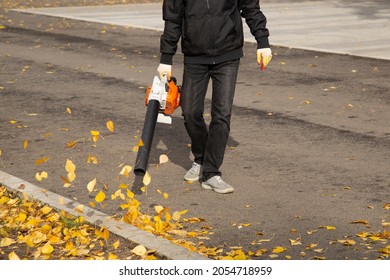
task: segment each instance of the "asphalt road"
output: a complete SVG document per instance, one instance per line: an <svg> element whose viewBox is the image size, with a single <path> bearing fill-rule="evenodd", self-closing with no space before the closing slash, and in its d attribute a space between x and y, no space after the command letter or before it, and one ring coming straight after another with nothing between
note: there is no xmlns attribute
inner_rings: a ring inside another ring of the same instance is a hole
<svg viewBox="0 0 390 280"><path fill-rule="evenodd" d="M222 195L201 189L198 183L188 184L181 179L191 164L189 142L179 110L175 112L172 125L157 125L149 170L152 180L145 193L141 191L142 179L118 177L123 164L134 165L136 154L133 150L141 133L145 113L144 100L145 87L150 84L158 66L160 32L41 16L1 11L0 29L0 169L62 195L86 204L93 200L86 187L89 181L97 177L98 189L104 189L108 197L120 183L125 183L135 192L145 213L153 212L155 204L170 207L171 211L188 209L186 216L204 219L199 223L185 225L190 230L202 230L208 232L193 243L203 242L209 246L224 246L225 252L238 246L247 251L268 250L261 258L325 259L374 259L382 255L377 250L388 246L388 240L374 242L356 236L359 232L375 233L384 231L384 223L390 222L390 214L383 206L390 201L390 95L390 61L279 47L273 47L274 57L268 69L262 74L255 62L255 46L248 43L241 63L230 140L222 170L224 179L237 189L232 195ZM77 176L74 187L64 188L60 176L66 176L65 163L68 158L75 163ZM106 199L104 204L96 207L111 215L121 215L119 202ZM182 55L175 56L174 74L180 82ZM50 177L40 182L35 180L35 173L47 171ZM91 130L100 130L100 138L96 144L91 139ZM99 165L87 164L88 154L99 158ZM109 119L115 123L115 133L111 133L105 126ZM158 164L161 153L169 156L169 163ZM339 240L355 240L356 244L349 246L342 245ZM285 247L286 251L271 255L276 246ZM36 160L45 157L50 159L37 167ZM64 147L71 141L78 141L72 149ZM169 194L167 200L157 190ZM28 147L24 149L23 144L27 139Z"/></svg>

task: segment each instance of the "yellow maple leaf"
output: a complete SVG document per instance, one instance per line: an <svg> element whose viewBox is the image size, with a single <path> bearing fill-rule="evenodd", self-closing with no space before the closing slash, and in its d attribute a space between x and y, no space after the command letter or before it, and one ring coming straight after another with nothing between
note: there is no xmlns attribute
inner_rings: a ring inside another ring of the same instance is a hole
<svg viewBox="0 0 390 280"><path fill-rule="evenodd" d="M390 203L387 203L382 207L386 210L390 210Z"/></svg>
<svg viewBox="0 0 390 280"><path fill-rule="evenodd" d="M105 200L106 196L104 192L100 190L99 192L95 197L95 201L98 203L100 203Z"/></svg>
<svg viewBox="0 0 390 280"><path fill-rule="evenodd" d="M107 121L106 126L109 131L113 133L114 133L115 130L115 126L112 120L108 120L110 121Z"/></svg>

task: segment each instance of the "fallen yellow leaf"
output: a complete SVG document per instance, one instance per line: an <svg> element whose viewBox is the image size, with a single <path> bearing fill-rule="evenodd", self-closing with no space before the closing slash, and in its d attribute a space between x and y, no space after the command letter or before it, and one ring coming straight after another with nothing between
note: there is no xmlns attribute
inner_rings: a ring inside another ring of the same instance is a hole
<svg viewBox="0 0 390 280"><path fill-rule="evenodd" d="M147 186L149 185L151 181L151 177L148 171L147 170L143 178L143 183L146 187Z"/></svg>
<svg viewBox="0 0 390 280"><path fill-rule="evenodd" d="M337 229L333 226L321 226L318 228L323 228L329 230L335 230Z"/></svg>
<svg viewBox="0 0 390 280"><path fill-rule="evenodd" d="M13 239L5 237L6 238L3 238L0 242L0 247L6 247L11 245L17 242L13 240Z"/></svg>
<svg viewBox="0 0 390 280"><path fill-rule="evenodd" d="M23 144L24 149L26 150L28 146L29 143L28 140L25 140Z"/></svg>
<svg viewBox="0 0 390 280"><path fill-rule="evenodd" d="M75 206L75 211L80 212L78 213L83 213L84 204L83 206L83 204L79 204L76 208Z"/></svg>
<svg viewBox="0 0 390 280"><path fill-rule="evenodd" d="M54 249L53 246L48 243L46 243L41 249L41 251L42 253L47 255L52 253Z"/></svg>
<svg viewBox="0 0 390 280"><path fill-rule="evenodd" d="M390 210L390 203L387 203L382 207L386 210Z"/></svg>
<svg viewBox="0 0 390 280"><path fill-rule="evenodd" d="M302 245L301 241L299 239L293 240L295 239L289 239L291 245L293 246Z"/></svg>
<svg viewBox="0 0 390 280"><path fill-rule="evenodd" d="M279 246L275 247L274 247L272 251L272 253L276 254L284 252L287 248Z"/></svg>
<svg viewBox="0 0 390 280"><path fill-rule="evenodd" d="M42 158L41 158L37 160L36 161L36 165L38 166L48 161L50 159L48 157L44 157Z"/></svg>
<svg viewBox="0 0 390 280"><path fill-rule="evenodd" d="M68 174L68 178L69 182L73 182L75 180L76 176L77 175L73 172L69 172Z"/></svg>
<svg viewBox="0 0 390 280"><path fill-rule="evenodd" d="M40 172L42 173L37 172L35 176L35 177L38 181L42 181L43 178L47 179L48 177L48 173L44 171Z"/></svg>
<svg viewBox="0 0 390 280"><path fill-rule="evenodd" d="M361 224L368 225L368 221L364 220L357 220L350 222L353 224Z"/></svg>
<svg viewBox="0 0 390 280"><path fill-rule="evenodd" d="M68 159L67 159L66 163L65 168L68 173L74 173L76 168L76 167L72 161Z"/></svg>
<svg viewBox="0 0 390 280"><path fill-rule="evenodd" d="M115 125L114 124L110 119L109 121L107 121L106 125L108 130L113 133L114 133L115 129Z"/></svg>
<svg viewBox="0 0 390 280"><path fill-rule="evenodd" d="M89 163L98 164L98 160L96 156L90 155L88 155L88 157L87 162Z"/></svg>
<svg viewBox="0 0 390 280"><path fill-rule="evenodd" d="M97 142L99 138L100 133L98 132L100 131L91 130L90 133L91 131L92 138L94 142Z"/></svg>
<svg viewBox="0 0 390 280"><path fill-rule="evenodd" d="M104 192L100 190L99 192L95 197L95 201L99 203L100 203L105 200L106 196Z"/></svg>
<svg viewBox="0 0 390 280"><path fill-rule="evenodd" d="M357 243L353 240L337 240L338 242L346 246L351 246L356 244Z"/></svg>
<svg viewBox="0 0 390 280"><path fill-rule="evenodd" d="M108 260L117 260L118 259L117 255L114 254L110 252L108 256Z"/></svg>
<svg viewBox="0 0 390 280"><path fill-rule="evenodd" d="M137 145L139 147L145 146L144 145L144 141L143 143L142 139L140 139Z"/></svg>
<svg viewBox="0 0 390 280"><path fill-rule="evenodd" d="M78 141L71 141L66 144L66 148L72 148L76 146L77 142Z"/></svg>
<svg viewBox="0 0 390 280"><path fill-rule="evenodd" d="M115 242L114 241L113 245L112 245L115 250L118 249L119 245L120 245L120 241L119 240Z"/></svg>
<svg viewBox="0 0 390 280"><path fill-rule="evenodd" d="M53 208L50 207L46 205L42 207L41 210L41 211L44 215L50 213L51 212Z"/></svg>
<svg viewBox="0 0 390 280"><path fill-rule="evenodd" d="M20 260L20 259L17 254L13 251L14 252L9 253L8 257L9 259L10 260Z"/></svg>
<svg viewBox="0 0 390 280"><path fill-rule="evenodd" d="M131 250L132 253L138 256L142 256L141 257L145 255L147 251L145 247L143 245L139 245L137 246Z"/></svg>
<svg viewBox="0 0 390 280"><path fill-rule="evenodd" d="M132 168L131 166L127 165L125 165L120 172L120 175L122 175L126 177L128 177L130 172L131 172Z"/></svg>
<svg viewBox="0 0 390 280"><path fill-rule="evenodd" d="M164 207L160 205L155 205L157 206L154 206L156 213L159 214L163 209L164 211Z"/></svg>
<svg viewBox="0 0 390 280"><path fill-rule="evenodd" d="M161 155L160 155L159 159L159 163L162 164L168 162L169 160L168 156L164 154L163 154Z"/></svg>
<svg viewBox="0 0 390 280"><path fill-rule="evenodd" d="M96 229L95 231L95 235L105 240L107 240L109 238L110 232L106 229L108 228L104 228L104 227L99 230Z"/></svg>
<svg viewBox="0 0 390 280"><path fill-rule="evenodd" d="M95 177L94 179L87 184L87 188L90 193L94 190L95 186L96 186L97 180Z"/></svg>

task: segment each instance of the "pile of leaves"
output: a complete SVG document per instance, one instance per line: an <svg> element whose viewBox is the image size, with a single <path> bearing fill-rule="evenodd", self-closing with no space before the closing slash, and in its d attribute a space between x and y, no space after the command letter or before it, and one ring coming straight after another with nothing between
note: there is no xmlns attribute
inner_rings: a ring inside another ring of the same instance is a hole
<svg viewBox="0 0 390 280"><path fill-rule="evenodd" d="M48 205L44 205L38 201L31 200L24 196L20 197L16 194L9 192L4 186L0 186L0 259L66 259L71 260L84 259L101 260L108 259L112 260L117 259L158 259L154 252L149 251L142 245L131 244L128 240L112 235L106 228L102 227L98 228L86 222L81 216L75 217L63 211L58 211Z"/></svg>

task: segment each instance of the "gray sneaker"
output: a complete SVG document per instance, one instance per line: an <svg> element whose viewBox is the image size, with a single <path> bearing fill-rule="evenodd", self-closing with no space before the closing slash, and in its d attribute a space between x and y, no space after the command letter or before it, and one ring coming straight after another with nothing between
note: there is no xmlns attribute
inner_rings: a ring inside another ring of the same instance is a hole
<svg viewBox="0 0 390 280"><path fill-rule="evenodd" d="M202 167L201 165L195 162L194 161L192 167L188 170L184 177L184 180L189 181L197 181L201 179L202 177L201 173Z"/></svg>
<svg viewBox="0 0 390 280"><path fill-rule="evenodd" d="M234 188L230 185L228 183L224 182L220 176L214 176L204 182L202 182L202 185L201 185L203 189L212 190L216 191L215 192L223 194L230 193L234 191Z"/></svg>

